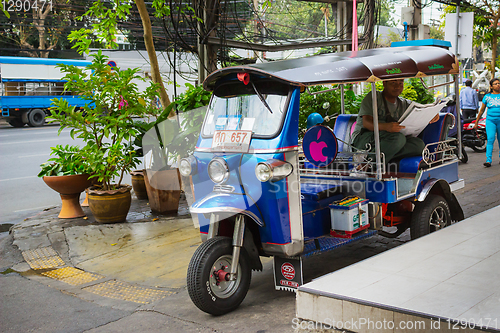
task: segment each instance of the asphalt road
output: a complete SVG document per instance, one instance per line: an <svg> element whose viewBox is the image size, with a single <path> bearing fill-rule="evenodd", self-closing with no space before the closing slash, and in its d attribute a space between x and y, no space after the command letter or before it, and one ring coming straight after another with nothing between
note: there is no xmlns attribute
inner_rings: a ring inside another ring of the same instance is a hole
<svg viewBox="0 0 500 333"><path fill-rule="evenodd" d="M40 165L50 157L50 148L58 144L65 145L83 145L83 141L79 139L72 140L67 129L64 129L58 137L59 124L47 124L41 127L31 128L33 127L14 128L1 120L0 125L0 225L14 224L38 213L44 209L60 204L60 198L58 194L47 186L37 175L40 171ZM127 175L123 183L130 183L130 176ZM81 200L85 197L82 193Z"/></svg>

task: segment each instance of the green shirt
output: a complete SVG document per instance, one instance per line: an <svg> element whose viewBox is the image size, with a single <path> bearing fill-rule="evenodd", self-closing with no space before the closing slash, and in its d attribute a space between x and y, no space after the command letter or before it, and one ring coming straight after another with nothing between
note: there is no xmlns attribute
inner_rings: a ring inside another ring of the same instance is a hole
<svg viewBox="0 0 500 333"><path fill-rule="evenodd" d="M386 116L387 112L386 107L389 108L389 113L396 122L406 110L411 103L412 102L408 100L400 97L398 97L395 104L391 103L386 100L384 104L384 98L381 91L376 92L377 99L378 121L380 123L386 123ZM361 131L364 127L362 117L366 115L373 116L373 111L372 94L371 92L366 95L361 104L352 138L353 140Z"/></svg>

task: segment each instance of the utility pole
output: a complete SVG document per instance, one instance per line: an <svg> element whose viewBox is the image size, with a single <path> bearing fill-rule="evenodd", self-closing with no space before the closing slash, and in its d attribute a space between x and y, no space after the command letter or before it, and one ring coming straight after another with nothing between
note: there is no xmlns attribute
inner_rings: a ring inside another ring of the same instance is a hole
<svg viewBox="0 0 500 333"><path fill-rule="evenodd" d="M419 27L421 24L421 2L417 0L411 0L411 4L413 9L413 22L411 22L410 39L411 40L418 40L419 38Z"/></svg>

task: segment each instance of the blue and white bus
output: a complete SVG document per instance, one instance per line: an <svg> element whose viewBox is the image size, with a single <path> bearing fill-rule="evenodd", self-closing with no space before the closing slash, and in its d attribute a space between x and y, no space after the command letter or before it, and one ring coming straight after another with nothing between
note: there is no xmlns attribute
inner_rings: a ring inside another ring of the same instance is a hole
<svg viewBox="0 0 500 333"><path fill-rule="evenodd" d="M45 116L50 113L49 109L52 103L51 100L57 97L67 99L69 104L78 107L84 106L87 101L68 91L64 92L64 82L62 79L64 75L57 66L59 64L64 64L84 67L92 63L89 61L62 59L15 57L0 56L0 102L1 116L9 122L9 124L15 127L21 127L27 124L30 126L42 126L45 122Z"/></svg>

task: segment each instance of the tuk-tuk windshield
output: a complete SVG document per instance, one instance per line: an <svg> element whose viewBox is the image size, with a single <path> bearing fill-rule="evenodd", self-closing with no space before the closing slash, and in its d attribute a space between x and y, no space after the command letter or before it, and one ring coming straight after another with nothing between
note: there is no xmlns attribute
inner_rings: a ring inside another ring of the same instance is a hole
<svg viewBox="0 0 500 333"><path fill-rule="evenodd" d="M266 94L262 95L272 112L272 113L259 98L259 96L254 94L226 97L219 97L214 94L210 103L202 132L202 136L212 136L215 130L250 130L253 132L252 136L271 137L275 135L281 126L288 97L287 95Z"/></svg>

